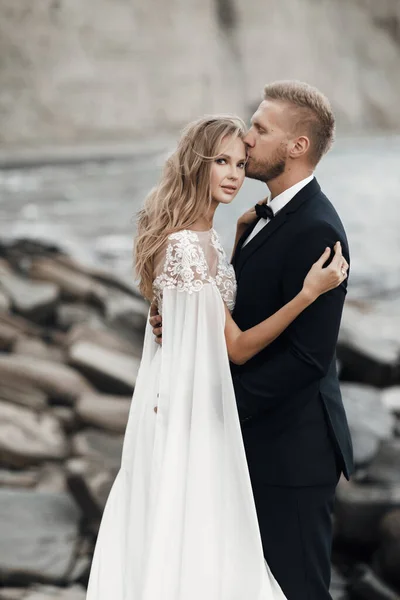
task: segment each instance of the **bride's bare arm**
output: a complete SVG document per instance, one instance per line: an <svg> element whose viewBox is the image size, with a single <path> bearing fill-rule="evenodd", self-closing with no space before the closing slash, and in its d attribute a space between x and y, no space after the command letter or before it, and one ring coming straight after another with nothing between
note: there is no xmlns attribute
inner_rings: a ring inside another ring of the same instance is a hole
<svg viewBox="0 0 400 600"><path fill-rule="evenodd" d="M246 331L242 331L233 320L229 310L225 307L226 312L225 335L230 360L236 364L243 364L270 344L311 304L322 294L340 285L347 276L348 265L342 255L339 241L335 246L335 255L330 265L324 268L323 266L329 258L331 251L328 247L318 261L314 264L305 278L302 290L288 303L267 319Z"/></svg>

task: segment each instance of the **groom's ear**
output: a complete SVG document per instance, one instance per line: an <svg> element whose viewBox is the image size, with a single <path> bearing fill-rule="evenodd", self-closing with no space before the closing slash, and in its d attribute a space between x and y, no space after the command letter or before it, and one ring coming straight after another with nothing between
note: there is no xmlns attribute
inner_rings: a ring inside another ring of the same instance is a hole
<svg viewBox="0 0 400 600"><path fill-rule="evenodd" d="M289 151L289 156L294 159L299 158L306 155L310 147L310 139L306 136L302 135L294 139L291 143L291 147Z"/></svg>

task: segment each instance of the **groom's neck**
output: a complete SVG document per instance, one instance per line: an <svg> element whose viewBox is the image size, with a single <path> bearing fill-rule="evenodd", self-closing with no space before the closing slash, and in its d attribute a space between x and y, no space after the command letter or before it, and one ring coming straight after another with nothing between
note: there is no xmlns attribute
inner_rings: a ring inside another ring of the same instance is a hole
<svg viewBox="0 0 400 600"><path fill-rule="evenodd" d="M268 182L267 185L270 191L271 195L271 199L279 195L297 183L305 179L313 174L313 170L307 167L307 168L292 170L289 168L283 173L276 178Z"/></svg>

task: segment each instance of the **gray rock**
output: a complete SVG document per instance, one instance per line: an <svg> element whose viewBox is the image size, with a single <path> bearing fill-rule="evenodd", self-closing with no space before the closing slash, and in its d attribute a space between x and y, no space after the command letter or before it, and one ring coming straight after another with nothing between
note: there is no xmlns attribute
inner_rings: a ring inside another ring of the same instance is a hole
<svg viewBox="0 0 400 600"><path fill-rule="evenodd" d="M0 258L0 270L7 272L12 272L12 268L8 260L2 256ZM2 239L1 244L1 246L0 251L1 249L1 253L3 256L6 252L5 251L4 241Z"/></svg>
<svg viewBox="0 0 400 600"><path fill-rule="evenodd" d="M2 323L0 320L0 351L10 352L15 342L20 334L12 325L7 323Z"/></svg>
<svg viewBox="0 0 400 600"><path fill-rule="evenodd" d="M385 579L395 585L400 587L400 510L394 510L385 515L380 525L380 544L377 556L379 566Z"/></svg>
<svg viewBox="0 0 400 600"><path fill-rule="evenodd" d="M63 466L49 462L42 465L39 470L37 480L35 487L36 491L56 493L63 493L67 490L66 481L66 474L64 466Z"/></svg>
<svg viewBox="0 0 400 600"><path fill-rule="evenodd" d="M0 600L26 600L26 596L28 591L27 589L18 587L19 588L10 588L2 587L4 588L0 588Z"/></svg>
<svg viewBox="0 0 400 600"><path fill-rule="evenodd" d="M48 412L54 416L60 423L65 432L69 433L73 431L77 428L77 422L76 413L74 409L70 407L66 406L53 406L49 408Z"/></svg>
<svg viewBox="0 0 400 600"><path fill-rule="evenodd" d="M109 290L107 296L105 307L106 322L121 335L129 340L131 332L136 331L144 332L148 316L149 308L148 303L143 300L121 292Z"/></svg>
<svg viewBox="0 0 400 600"><path fill-rule="evenodd" d="M398 593L383 581L379 577L368 565L359 565L352 577L349 586L352 598L354 597L361 600L398 600Z"/></svg>
<svg viewBox="0 0 400 600"><path fill-rule="evenodd" d="M10 262L6 259L2 257L0 257L0 271L12 273L12 268ZM1 249L1 253L3 256L6 252L5 251L4 242L2 239L1 244L1 246L0 251Z"/></svg>
<svg viewBox="0 0 400 600"><path fill-rule="evenodd" d="M62 252L61 245L41 240L37 234L33 238L29 236L20 236L16 239L12 239L8 236L4 247L5 253L8 259L8 264L23 270L24 265L33 257L38 256L48 256L56 258L58 254ZM32 209L37 208L34 206L28 206L28 212Z"/></svg>
<svg viewBox="0 0 400 600"><path fill-rule="evenodd" d="M65 331L76 325L82 324L86 324L95 329L100 329L105 327L100 313L96 308L87 304L80 302L70 302L72 303L63 302L58 305L56 312L57 316L57 326L61 329Z"/></svg>
<svg viewBox="0 0 400 600"><path fill-rule="evenodd" d="M4 311L4 312L9 310L11 306L11 301L9 297L5 292L4 290L0 289L0 311Z"/></svg>
<svg viewBox="0 0 400 600"><path fill-rule="evenodd" d="M26 470L10 470L3 468L0 471L0 488L4 487L13 488L34 488L39 480L39 469L35 468L31 468Z"/></svg>
<svg viewBox="0 0 400 600"><path fill-rule="evenodd" d="M114 290L123 292L133 297L143 301L143 299L136 285L130 280L123 279L117 274L109 270L104 270L103 268L90 265L85 265L77 261L73 258L69 256L61 254L54 258L58 263L68 268L69 269L89 276L105 285L110 291Z"/></svg>
<svg viewBox="0 0 400 600"><path fill-rule="evenodd" d="M40 390L53 399L66 404L73 404L77 397L86 392L93 391L93 387L82 376L69 366L55 362L17 355L11 355L9 356L0 356L0 381L18 380L26 385L30 385L34 388Z"/></svg>
<svg viewBox="0 0 400 600"><path fill-rule="evenodd" d="M400 485L388 487L347 482L342 477L337 488L335 508L335 537L341 541L353 546L373 545L377 544L379 537L379 527L381 519L389 510L400 507Z"/></svg>
<svg viewBox="0 0 400 600"><path fill-rule="evenodd" d="M37 410L43 409L47 407L48 397L46 393L32 386L31 383L11 376L3 377L3 381L0 381L0 400L10 402Z"/></svg>
<svg viewBox="0 0 400 600"><path fill-rule="evenodd" d="M70 255L66 254L59 253L50 257L54 263L71 271L80 274L92 276L90 268L78 261Z"/></svg>
<svg viewBox="0 0 400 600"><path fill-rule="evenodd" d="M370 461L378 450L381 441L389 438L393 435L395 424L395 419L382 401L380 391L376 389L362 384L346 383L342 383L341 386L342 395L353 440L355 461L358 465L366 463Z"/></svg>
<svg viewBox="0 0 400 600"><path fill-rule="evenodd" d="M79 553L70 572L69 577L70 582L87 580L88 576L89 577L92 559L92 555L90 554L83 555Z"/></svg>
<svg viewBox="0 0 400 600"><path fill-rule="evenodd" d="M67 581L74 559L79 541L79 527L80 511L72 499L66 494L41 493L33 491L2 489L0 493L0 529L2 533L0 541L0 568L3 584L26 584L37 582L58 584Z"/></svg>
<svg viewBox="0 0 400 600"><path fill-rule="evenodd" d="M118 469L120 465L122 452L122 448L124 436L120 435L113 435L109 433L98 431L95 429L87 429L76 434L72 438L72 451L74 456L97 460L106 468Z"/></svg>
<svg viewBox="0 0 400 600"><path fill-rule="evenodd" d="M139 346L135 346L134 344L123 338L114 331L110 329L103 323L102 329L96 329L86 324L76 324L70 330L66 338L66 345L69 347L78 342L90 342L108 349L127 354L132 354L141 358L142 350L142 339Z"/></svg>
<svg viewBox="0 0 400 600"><path fill-rule="evenodd" d="M79 417L84 423L93 426L109 431L117 433L124 433L128 418L131 401L131 397L126 397L96 394L84 394L78 400L76 406L76 410Z"/></svg>
<svg viewBox="0 0 400 600"><path fill-rule="evenodd" d="M69 364L73 366L84 374L100 390L106 393L131 394L134 388L139 367L140 361L135 357L103 347L97 344L82 341L74 344L69 348Z"/></svg>
<svg viewBox="0 0 400 600"><path fill-rule="evenodd" d="M382 442L382 443L377 454L368 466L366 470L366 480L371 483L375 483L385 485L400 484L400 440L393 439Z"/></svg>
<svg viewBox="0 0 400 600"><path fill-rule="evenodd" d="M7 326L9 330L14 332L15 339L20 336L33 336L31 337L39 336L43 333L43 329L39 326L24 318L18 315L5 313L0 313L0 331L1 333L1 328Z"/></svg>
<svg viewBox="0 0 400 600"><path fill-rule="evenodd" d="M8 466L23 467L41 462L47 459L65 459L68 452L67 442L64 434L57 419L45 413L38 413L22 407L5 402L0 402L0 449L1 463Z"/></svg>
<svg viewBox="0 0 400 600"><path fill-rule="evenodd" d="M102 285L83 273L78 272L63 265L59 261L49 258L36 258L32 261L29 274L33 279L43 281L50 282L58 286L64 299L72 299L78 301L86 301L101 305L103 304L106 294L106 290Z"/></svg>
<svg viewBox="0 0 400 600"><path fill-rule="evenodd" d="M378 437L363 429L356 429L352 426L351 433L353 448L354 462L357 467L368 464L375 456L379 449L381 442Z"/></svg>
<svg viewBox="0 0 400 600"><path fill-rule="evenodd" d="M4 323L9 325L13 327L17 332L26 335L33 335L31 336L39 335L43 330L42 326L38 325L19 315L4 313L0 313L0 323Z"/></svg>
<svg viewBox="0 0 400 600"><path fill-rule="evenodd" d="M14 354L37 358L39 359L62 363L65 359L65 351L57 345L45 343L40 338L24 337L19 337L13 345L12 351Z"/></svg>
<svg viewBox="0 0 400 600"><path fill-rule="evenodd" d="M28 595L22 599L25 600L85 600L86 592L82 586L77 585L69 588L60 588L52 586L36 586L28 591Z"/></svg>
<svg viewBox="0 0 400 600"><path fill-rule="evenodd" d="M381 397L382 401L387 408L392 412L399 416L400 416L400 386L393 386L382 391Z"/></svg>
<svg viewBox="0 0 400 600"><path fill-rule="evenodd" d="M52 283L41 283L32 281L23 278L14 274L10 274L0 271L0 286L8 295L12 302L13 307L15 311L32 320L39 322L53 313L58 299L59 291L57 286Z"/></svg>
<svg viewBox="0 0 400 600"><path fill-rule="evenodd" d="M381 300L374 302L357 302L347 301L344 309L339 337L338 354L339 358L344 364L344 371L348 379L380 387L394 384L400 381L400 317L399 298L387 300Z"/></svg>
<svg viewBox="0 0 400 600"><path fill-rule="evenodd" d="M72 446L74 457L66 463L68 487L78 505L89 522L94 522L96 530L111 488L120 467L122 451L123 436L112 435L92 429L88 429L75 435L72 440Z"/></svg>
<svg viewBox="0 0 400 600"><path fill-rule="evenodd" d="M348 596L347 595L347 581L339 572L334 566L332 566L331 575L331 582L329 591L333 600L347 600Z"/></svg>
<svg viewBox="0 0 400 600"><path fill-rule="evenodd" d="M67 481L68 487L77 504L88 521L94 523L96 531L105 507L106 502L118 470L116 467L105 467L97 458L74 458L66 462L67 476Z"/></svg>

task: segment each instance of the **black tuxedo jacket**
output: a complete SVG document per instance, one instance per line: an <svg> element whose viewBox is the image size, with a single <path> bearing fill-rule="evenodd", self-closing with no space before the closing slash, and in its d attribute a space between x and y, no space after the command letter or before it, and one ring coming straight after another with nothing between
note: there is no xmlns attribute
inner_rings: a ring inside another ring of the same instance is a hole
<svg viewBox="0 0 400 600"><path fill-rule="evenodd" d="M251 478L268 485L320 485L333 483L341 470L347 478L353 469L352 446L337 375L335 351L347 284L347 280L337 288L321 296L297 318L281 336L268 347L242 366L231 365L232 373L243 436ZM333 206L323 193L317 181L313 179L250 241L242 248L255 223L248 229L239 242L233 259L238 285L236 305L232 316L242 330L250 328L273 314L300 291L306 274L328 245L332 247L339 239L346 259L350 263L346 235L342 224Z"/></svg>

